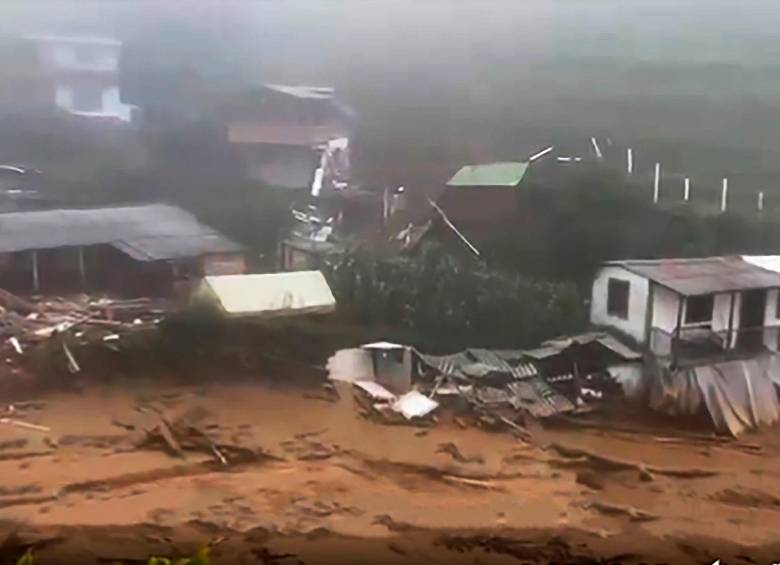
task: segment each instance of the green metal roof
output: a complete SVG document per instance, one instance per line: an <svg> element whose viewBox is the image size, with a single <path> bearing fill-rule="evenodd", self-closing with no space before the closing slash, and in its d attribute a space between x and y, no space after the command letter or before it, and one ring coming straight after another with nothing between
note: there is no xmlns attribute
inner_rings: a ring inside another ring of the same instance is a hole
<svg viewBox="0 0 780 565"><path fill-rule="evenodd" d="M525 175L529 164L521 162L500 162L481 165L470 165L462 167L447 183L448 186L502 186L513 187L518 185Z"/></svg>

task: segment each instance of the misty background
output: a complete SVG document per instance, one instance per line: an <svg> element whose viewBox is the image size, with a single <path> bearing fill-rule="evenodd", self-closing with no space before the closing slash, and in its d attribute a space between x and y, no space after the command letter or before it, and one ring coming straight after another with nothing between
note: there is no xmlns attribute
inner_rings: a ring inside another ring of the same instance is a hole
<svg viewBox="0 0 780 565"><path fill-rule="evenodd" d="M562 154L591 156L590 137L600 139L606 162L573 167L546 186L524 187L526 219L477 243L483 253L476 263L459 240L419 254L386 257L376 245L348 255L327 271L342 310L364 325L383 328L383 339L436 346L526 346L584 325L592 273L598 263L612 259L778 252L780 205L780 5L774 1L670 0L369 0L97 2L43 1L0 3L0 61L7 73L25 73L13 39L28 33L110 36L124 41L119 77L123 101L141 107L141 124L125 131L86 136L76 125L43 123L0 114L0 160L31 164L46 171L51 195L66 205L165 200L181 205L207 223L254 250L260 270L276 269L277 244L290 228L290 207L306 201L307 191L278 190L243 178L211 131L210 119L225 93L238 93L267 82L332 86L356 114L351 150L356 185L374 192L403 185L411 189L441 186L465 163L523 159L553 143ZM652 205L652 168L661 161L664 174L660 205ZM729 213L719 213L721 178L729 176ZM692 203L682 205L682 176L692 177ZM634 148L635 174L625 176L625 147ZM757 191L766 192L765 213L756 213ZM9 93L11 103L24 93Z"/></svg>
<svg viewBox="0 0 780 565"><path fill-rule="evenodd" d="M369 1L225 2L97 2L87 1L5 2L0 8L1 32L5 35L23 32L112 35L126 42L122 95L144 102L170 94L171 72L189 72L217 81L333 84L358 112L357 166L365 179L382 184L443 175L465 161L526 157L515 153L528 146L554 143L579 149L593 134L636 146L638 170L647 171L660 159L666 169L684 172L714 186L724 173L734 178L732 191L773 190L780 172L776 121L780 102L780 39L777 28L780 4L767 0L737 2L682 0L486 0Z"/></svg>

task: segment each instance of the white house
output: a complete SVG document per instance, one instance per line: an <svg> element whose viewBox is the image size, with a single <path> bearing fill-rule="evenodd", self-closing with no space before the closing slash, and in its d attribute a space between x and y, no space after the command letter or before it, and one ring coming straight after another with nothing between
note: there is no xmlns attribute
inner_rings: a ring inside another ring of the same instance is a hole
<svg viewBox="0 0 780 565"><path fill-rule="evenodd" d="M744 354L766 348L777 352L780 323L780 302L777 297L780 286L780 256L735 256L693 259L631 260L606 263L599 270L592 286L591 321L594 325L612 328L643 345L658 357L682 361L726 353Z"/></svg>
<svg viewBox="0 0 780 565"><path fill-rule="evenodd" d="M120 122L131 122L133 106L122 103L118 78L119 60L123 43L115 39L91 37L70 37L46 35L35 35L24 38L36 44L38 71L40 75L44 100L74 115Z"/></svg>

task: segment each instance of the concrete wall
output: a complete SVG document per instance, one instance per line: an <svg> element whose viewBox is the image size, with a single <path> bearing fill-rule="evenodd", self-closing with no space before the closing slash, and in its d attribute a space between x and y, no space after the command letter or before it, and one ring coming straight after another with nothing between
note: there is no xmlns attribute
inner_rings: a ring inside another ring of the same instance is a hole
<svg viewBox="0 0 780 565"><path fill-rule="evenodd" d="M648 280L621 267L615 266L606 266L601 268L597 274L592 287L591 308L591 323L601 326L612 327L632 337L640 343L645 343L647 339L646 330L647 303L650 284ZM620 279L629 283L629 305L627 320L609 314L607 310L608 282L610 278Z"/></svg>

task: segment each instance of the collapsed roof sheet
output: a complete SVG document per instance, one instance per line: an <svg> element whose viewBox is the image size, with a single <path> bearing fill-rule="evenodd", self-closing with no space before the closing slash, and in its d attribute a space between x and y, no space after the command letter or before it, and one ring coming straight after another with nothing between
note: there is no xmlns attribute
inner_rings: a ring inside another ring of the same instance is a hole
<svg viewBox="0 0 780 565"><path fill-rule="evenodd" d="M284 273L241 275L207 276L202 283L201 296L214 302L229 316L270 317L333 312L336 306L336 301L324 276L318 271L300 271Z"/></svg>
<svg viewBox="0 0 780 565"><path fill-rule="evenodd" d="M611 262L607 265L619 266L668 288L684 296L699 295L731 291L780 287L780 273L762 267L738 257L715 257L692 259L636 260Z"/></svg>
<svg viewBox="0 0 780 565"><path fill-rule="evenodd" d="M558 355L570 347L577 345L584 345L596 342L624 359L628 361L632 361L641 359L642 355L638 352L625 345L614 337L604 332L588 332L581 334L562 337L544 342L541 347L524 351L525 355L534 359L539 360L546 359Z"/></svg>
<svg viewBox="0 0 780 565"><path fill-rule="evenodd" d="M178 207L164 204L147 204L143 205L82 209L63 209L6 213L0 214L0 252L13 252L17 251L103 244L111 245L140 261L147 261L199 256L210 253L238 252L244 248L211 228L200 223L193 215Z"/></svg>
<svg viewBox="0 0 780 565"><path fill-rule="evenodd" d="M444 375L470 379L477 379L498 373L509 375L517 379L526 378L537 374L537 368L529 361L522 362L511 356L505 358L506 352L473 348L456 354L440 356L419 354L420 359L428 366ZM513 363L508 362L507 358L511 359Z"/></svg>
<svg viewBox="0 0 780 565"><path fill-rule="evenodd" d="M686 368L673 372L659 368L651 385L650 407L675 415L681 414L694 415L703 410L708 413L716 430L737 436L748 430L776 424L780 419L780 401L776 392L777 379L780 372L780 357L774 353L745 360L736 360Z"/></svg>

